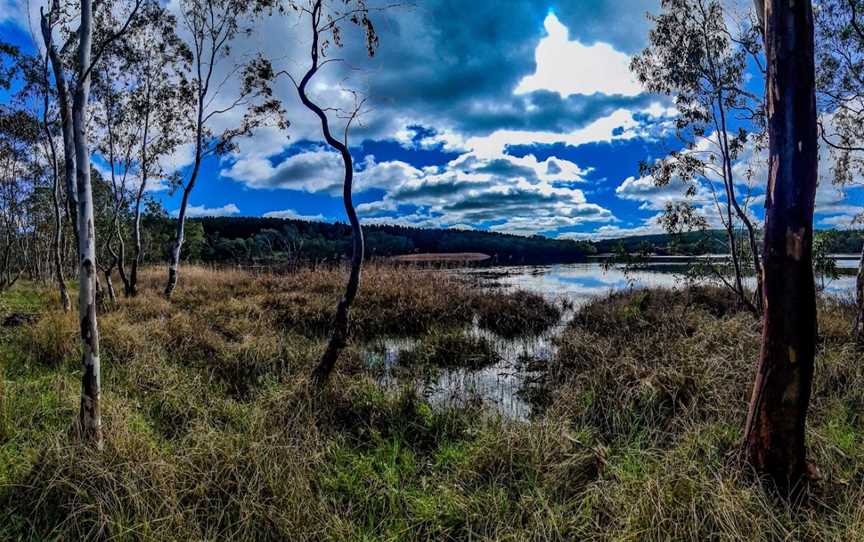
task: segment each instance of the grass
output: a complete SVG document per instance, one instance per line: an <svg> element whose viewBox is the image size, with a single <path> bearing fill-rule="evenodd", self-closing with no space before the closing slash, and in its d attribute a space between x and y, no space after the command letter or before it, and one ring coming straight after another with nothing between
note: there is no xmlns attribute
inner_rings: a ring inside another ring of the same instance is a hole
<svg viewBox="0 0 864 542"><path fill-rule="evenodd" d="M535 336L543 333L560 321L562 315L559 308L551 304L540 295L522 290L491 296L484 296L479 298L476 303L480 327L488 330L502 337L511 338L528 335Z"/></svg>
<svg viewBox="0 0 864 542"><path fill-rule="evenodd" d="M398 358L399 365L413 367L425 365L434 367L479 369L493 365L500 361L500 357L489 339L482 336L476 336L460 331L455 332L433 333L424 337L416 347L402 352Z"/></svg>
<svg viewBox="0 0 864 542"><path fill-rule="evenodd" d="M74 316L60 314L49 290L24 283L0 299L1 310L39 314L37 322L0 330L0 540L861 540L864 536L864 445L861 438L864 377L860 348L848 337L852 308L837 301L820 304L820 345L809 430L811 456L824 476L801 503L775 503L739 464L736 452L759 339L758 322L735 310L733 299L715 289L633 291L601 299L579 310L560 338L558 354L541 381L545 402L538 415L526 423L498 418L474 404L430 406L411 386L391 392L378 386L354 342L344 355L330 387L321 395L311 394L306 376L326 343L327 320L344 277L334 270L277 277L187 268L173 304L160 298L161 271L145 271L143 295L103 311L105 452L78 445L69 430L77 410L79 377ZM517 311L521 306L465 285L443 273L370 267L356 308L357 332L362 339L401 333L418 335L417 365L467 363L485 357L486 348L460 331L481 315L481 304Z"/></svg>

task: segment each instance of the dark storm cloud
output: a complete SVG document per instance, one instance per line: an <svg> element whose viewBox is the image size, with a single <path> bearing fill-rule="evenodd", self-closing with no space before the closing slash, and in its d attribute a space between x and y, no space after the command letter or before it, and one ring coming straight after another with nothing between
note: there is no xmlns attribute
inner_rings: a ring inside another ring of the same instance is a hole
<svg viewBox="0 0 864 542"><path fill-rule="evenodd" d="M535 49L545 33L542 22L551 10L570 31L570 37L588 44L603 41L622 51L632 54L643 46L647 32L646 11L657 9L658 0L634 0L623 10L618 2L596 1L539 2L535 0L428 0L413 8L401 8L378 17L381 46L364 82L380 116L379 120L363 129L363 137L382 137L389 124L409 119L428 126L445 127L467 135L485 134L500 129L536 130L562 132L574 130L621 107L638 109L649 104L650 96L627 97L602 95L562 97L556 93L543 91L517 96L512 93L522 78L535 72ZM361 65L360 51L348 52L354 64ZM593 77L590 73L574 73L572 77Z"/></svg>

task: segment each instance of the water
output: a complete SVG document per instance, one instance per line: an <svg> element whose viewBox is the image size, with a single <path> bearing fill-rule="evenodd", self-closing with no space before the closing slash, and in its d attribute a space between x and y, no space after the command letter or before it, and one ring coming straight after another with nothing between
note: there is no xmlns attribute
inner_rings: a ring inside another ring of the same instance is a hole
<svg viewBox="0 0 864 542"><path fill-rule="evenodd" d="M485 287L509 290L521 289L539 294L561 307L564 315L557 325L539 337L511 340L504 339L473 325L467 333L487 338L501 358L498 364L479 370L444 370L411 383L433 404L465 404L471 402L480 402L489 407L490 412L514 419L526 419L532 414L532 406L523 393L541 373L544 364L555 356L555 338L564 328L575 310L591 300L620 290L648 287L681 287L687 284L686 265L672 262L652 263L651 269L626 269L622 267L607 267L599 263L459 269L452 272L465 276ZM366 355L368 362L381 369L379 381L382 385L394 388L406 384L397 365L399 353L417 346L418 339L381 339L367 346ZM824 294L836 296L853 295L856 276L845 274L825 283ZM857 269L857 259L837 259L839 269Z"/></svg>

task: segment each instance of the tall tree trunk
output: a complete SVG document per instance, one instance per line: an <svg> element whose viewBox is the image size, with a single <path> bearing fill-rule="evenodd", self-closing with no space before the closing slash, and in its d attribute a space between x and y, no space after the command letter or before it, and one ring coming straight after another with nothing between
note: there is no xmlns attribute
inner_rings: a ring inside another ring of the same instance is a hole
<svg viewBox="0 0 864 542"><path fill-rule="evenodd" d="M856 279L856 316L853 331L853 333L859 341L864 335L864 245L862 247Z"/></svg>
<svg viewBox="0 0 864 542"><path fill-rule="evenodd" d="M194 179L191 179L184 189L183 195L177 221L176 234L175 240L170 253L168 281L164 293L169 300L177 286L182 247L185 240L185 222L189 196L194 185ZM197 162L195 168L196 173L199 167Z"/></svg>
<svg viewBox="0 0 864 542"><path fill-rule="evenodd" d="M79 77L73 103L73 126L74 130L78 205L79 273L79 311L83 358L82 390L79 423L82 437L100 448L104 447L100 408L101 387L99 338L96 309L96 284L97 276L96 253L96 237L90 166L90 155L86 127L86 112L90 86L92 27L92 0L81 0L81 19L79 31L78 64Z"/></svg>
<svg viewBox="0 0 864 542"><path fill-rule="evenodd" d="M135 205L133 229L134 257L131 264L127 295L134 297L138 292L138 270L142 257L141 224L141 206L148 179L149 167L147 148L149 141L150 115L151 109L150 82L148 78L145 100L146 108L141 146L141 179L135 197Z"/></svg>
<svg viewBox="0 0 864 542"><path fill-rule="evenodd" d="M124 297L132 297L132 288L129 276L126 272L126 255L125 242L122 236L122 232L118 232L117 236L118 240L118 253L117 260L118 274L124 287Z"/></svg>
<svg viewBox="0 0 864 542"><path fill-rule="evenodd" d="M63 230L61 200L59 177L56 171L56 158L54 162L55 171L53 178L53 185L52 189L55 227L52 250L54 263L54 272L58 287L61 302L64 312L69 312L71 309L71 303L63 271L63 265L60 248L62 243L62 234Z"/></svg>
<svg viewBox="0 0 864 542"><path fill-rule="evenodd" d="M805 427L813 374L817 325L814 276L812 266L813 215L817 182L817 119L815 97L814 40L811 0L767 0L764 13L767 66L767 90L769 145L769 175L766 205L764 257L763 338L759 365L745 428L745 450L748 460L760 475L772 481L777 489L786 494L798 491L807 472L805 440Z"/></svg>
<svg viewBox="0 0 864 542"><path fill-rule="evenodd" d="M138 292L138 269L141 262L142 256L141 225L141 204L144 188L146 185L146 174L142 174L142 180L137 194L136 194L133 230L134 254L131 264L129 279L129 290L128 295L132 297L136 296Z"/></svg>
<svg viewBox="0 0 864 542"><path fill-rule="evenodd" d="M105 279L105 288L108 294L109 300L112 304L116 302L117 298L116 296L116 292L113 285L112 275L114 266L103 268L103 272Z"/></svg>
<svg viewBox="0 0 864 542"><path fill-rule="evenodd" d="M74 138L74 132L68 85L62 61L60 58L53 40L52 34L54 10L52 9L47 15L40 10L42 35L55 79L55 84L58 96L58 105L60 113L64 156L64 175L66 186L66 212L73 225L72 231L75 237L75 246L79 244L78 236L77 211L78 205L76 179L76 152Z"/></svg>
<svg viewBox="0 0 864 542"><path fill-rule="evenodd" d="M359 289L360 278L364 255L364 241L362 228L354 207L352 194L353 186L353 161L347 145L347 137L350 126L350 118L345 129L345 141L340 141L332 135L327 116L323 109L311 100L306 93L306 88L319 69L319 27L322 5L321 0L316 0L311 15L312 23L313 41L311 50L312 66L307 72L298 86L298 92L303 104L319 118L325 139L329 145L340 153L344 167L343 190L343 202L352 230L352 254L350 271L344 294L337 306L331 337L325 352L312 374L313 381L318 388L325 384L334 368L342 349L346 346L349 335L350 309Z"/></svg>
<svg viewBox="0 0 864 542"><path fill-rule="evenodd" d="M44 67L44 82L45 86L44 93L43 125L50 155L52 178L52 190L54 217L54 230L52 250L54 273L60 299L64 312L69 312L71 308L71 303L64 277L61 253L61 247L63 240L63 228L61 202L61 191L55 143L51 131L48 118L49 104L49 79L48 72L50 60L46 57Z"/></svg>
<svg viewBox="0 0 864 542"><path fill-rule="evenodd" d="M197 116L195 160L190 178L184 189L177 221L176 237L170 255L168 280L165 290L165 296L170 299L177 285L182 247L185 240L185 221L189 198L197 180L203 158L203 152L204 96L206 89L198 91L198 107Z"/></svg>

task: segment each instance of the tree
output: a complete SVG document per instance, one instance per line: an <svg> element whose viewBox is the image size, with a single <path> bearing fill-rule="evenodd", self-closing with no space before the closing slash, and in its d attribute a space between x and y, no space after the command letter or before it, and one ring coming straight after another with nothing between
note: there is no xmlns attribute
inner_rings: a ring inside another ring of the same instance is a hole
<svg viewBox="0 0 864 542"><path fill-rule="evenodd" d="M203 161L207 156L223 154L232 150L237 137L251 134L254 129L269 122L285 127L284 113L278 100L274 99L269 83L273 77L272 65L260 55L247 63L232 66L225 74L219 74L216 68L225 64L230 52L232 43L242 29L243 17L251 14L258 5L244 0L180 0L181 20L191 36L192 70L191 80L195 99L195 117L193 122L195 154L191 172L183 187L181 203L178 214L176 234L170 255L165 295L170 298L177 284L182 249L185 237L185 225L189 198L198 178ZM239 125L216 134L212 131L213 119L244 107L246 112ZM227 96L226 88L239 72L242 76L240 87L231 97Z"/></svg>
<svg viewBox="0 0 864 542"><path fill-rule="evenodd" d="M51 173L52 187L52 199L54 215L54 232L52 252L55 278L58 288L60 299L64 312L71 311L71 302L65 279L61 251L63 240L63 185L61 184L55 137L52 129L54 122L50 120L52 113L50 109L52 96L49 71L50 59L46 53L44 60L42 73L41 88L44 97L43 106L43 117L42 121Z"/></svg>
<svg viewBox="0 0 864 542"><path fill-rule="evenodd" d="M651 175L658 186L666 186L676 177L687 186L685 196L697 196L700 186L707 186L727 235L728 247L734 272L734 284L729 285L735 292L741 303L756 312L760 310L762 276L755 226L744 204L739 201L736 186L742 179L736 179L733 167L747 144L757 142L763 130L764 118L762 99L746 91L745 78L747 59L758 52L756 33L749 25L735 37L729 30L723 9L718 0L662 0L662 14L648 16L655 25L649 36L650 46L632 60L631 69L648 90L673 96L680 115L677 121L677 134L686 148L671 152L665 159L642 167L642 174ZM755 304L747 298L743 284L742 260L738 245L736 221L744 225L749 247L748 254L757 283ZM667 206L663 222L676 228L705 226L705 217L693 211L692 205ZM719 196L714 185L716 179L720 180L723 192Z"/></svg>
<svg viewBox="0 0 864 542"><path fill-rule="evenodd" d="M360 277L364 256L364 244L363 231L353 203L353 179L354 169L348 141L351 125L362 111L364 100L358 100L356 95L353 109L343 115L344 127L341 141L333 136L327 112L308 95L308 86L322 67L334 59L322 60L331 45L342 46L342 33L341 26L345 21L359 26L363 31L368 54L373 56L378 44L378 38L369 16L369 9L364 0L348 0L341 2L326 3L322 0L311 0L307 3L298 3L293 6L309 18L311 31L310 66L299 82L292 77L302 104L315 114L321 123L322 133L328 145L340 154L344 165L343 188L343 201L352 231L352 248L349 275L344 294L338 304L333 323L333 329L327 348L312 375L314 383L320 387L325 384L349 338L349 311L359 289Z"/></svg>
<svg viewBox="0 0 864 542"><path fill-rule="evenodd" d="M818 106L823 115L820 119L820 136L834 158L834 184L841 186L860 185L864 171L864 23L864 3L860 0L822 0L815 15L815 22L817 34L817 90ZM864 249L859 260L856 284L856 299L857 309L853 332L860 338L864 335ZM853 217L853 222L861 222L861 214Z"/></svg>
<svg viewBox="0 0 864 542"><path fill-rule="evenodd" d="M93 32L94 14L91 0L80 0L80 21L78 29L74 34L77 38L76 61L74 65L75 82L72 93L71 116L68 107L68 89L64 66L53 40L53 31L61 15L59 0L54 0L49 13L41 12L42 33L53 68L61 108L66 110L61 115L67 166L72 158L67 154L74 151L75 192L77 196L76 229L78 233L79 277L79 312L83 357L82 389L79 428L82 438L101 449L104 445L100 411L101 373L98 326L96 310L96 237L91 178L90 147L86 124L92 72L108 46L124 34L135 17L143 0L136 0L124 22L116 32L108 32L93 52ZM67 167L67 185L72 185L68 175L73 172Z"/></svg>
<svg viewBox="0 0 864 542"><path fill-rule="evenodd" d="M50 180L51 201L53 209L53 232L51 244L51 265L61 304L65 312L71 310L71 303L65 279L62 252L64 234L63 221L65 196L61 176L56 138L56 95L52 90L50 75L50 60L47 54L41 57L22 55L18 58L23 84L17 94L19 100L26 102L32 100L38 103L34 108L39 108L41 135L39 149L43 155L45 165L44 170ZM32 150L35 154L37 146Z"/></svg>
<svg viewBox="0 0 864 542"><path fill-rule="evenodd" d="M810 0L791 2L768 0L760 14L764 23L764 36L767 65L766 93L767 97L769 149L769 174L766 203L764 253L763 330L759 364L744 433L744 445L747 458L758 474L768 479L785 495L799 490L807 472L805 440L805 428L813 375L817 326L815 287L812 263L813 219L817 181L818 140L815 83L813 14Z"/></svg>
<svg viewBox="0 0 864 542"><path fill-rule="evenodd" d="M164 176L167 172L162 169L160 159L176 150L182 142L181 134L184 127L184 120L194 100L186 75L193 54L176 34L177 20L156 2L146 5L142 16L147 24L129 37L124 62L124 70L134 82L131 99L132 114L142 129L138 154L138 168L139 182L133 198L133 247L134 253L129 274L127 295L134 296L138 292L138 270L143 258L142 220L144 197L149 181L155 177Z"/></svg>
<svg viewBox="0 0 864 542"><path fill-rule="evenodd" d="M826 287L826 278L829 282L839 278L839 272L836 261L831 254L832 239L837 232L830 230L820 231L814 233L813 252L813 259L814 273L818 281L818 291L824 291Z"/></svg>
<svg viewBox="0 0 864 542"><path fill-rule="evenodd" d="M26 271L29 257L26 237L30 215L27 204L28 195L32 192L34 179L38 175L34 170L34 157L32 150L39 142L41 130L37 119L22 109L1 106L0 111L0 237L0 291L10 288Z"/></svg>
<svg viewBox="0 0 864 542"><path fill-rule="evenodd" d="M119 60L122 56L116 45L104 56L102 69L94 75L94 95L98 107L92 116L99 129L95 147L109 166L110 194L103 199L97 223L104 222L104 228L96 227L104 249L99 255L99 267L105 277L106 285L111 301L117 301L112 279L113 270L118 270L126 295L130 295L130 282L126 272L124 218L129 205L128 198L130 177L136 166L135 161L136 153L141 137L141 125L132 113L131 100L131 84ZM94 197L98 203L100 198Z"/></svg>

